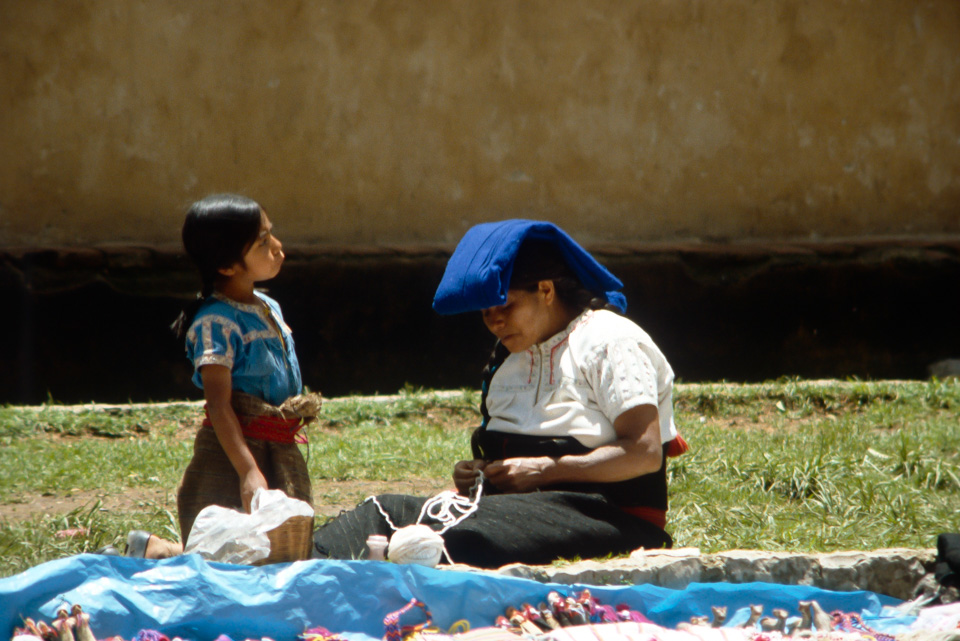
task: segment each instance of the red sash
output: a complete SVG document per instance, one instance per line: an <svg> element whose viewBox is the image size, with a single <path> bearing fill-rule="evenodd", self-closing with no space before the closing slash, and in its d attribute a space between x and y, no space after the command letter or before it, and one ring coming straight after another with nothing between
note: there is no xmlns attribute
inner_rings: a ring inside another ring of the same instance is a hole
<svg viewBox="0 0 960 641"><path fill-rule="evenodd" d="M281 443L307 443L306 437L299 433L303 425L302 420L298 418L289 419L267 416L257 416L249 419L245 424L243 419L239 419L244 437ZM212 423L205 409L204 426L212 427Z"/></svg>
<svg viewBox="0 0 960 641"><path fill-rule="evenodd" d="M647 521L657 526L663 530L666 526L666 511L650 507L641 506L635 507L627 507L621 506L622 510L637 517ZM689 450L689 446L683 438L679 435L674 439L667 443L667 457L673 457L681 455Z"/></svg>
<svg viewBox="0 0 960 641"><path fill-rule="evenodd" d="M667 447L667 457L675 457L681 455L689 450L689 446L685 440L678 434L676 438L668 442Z"/></svg>
<svg viewBox="0 0 960 641"><path fill-rule="evenodd" d="M621 506L622 510L632 515L654 524L661 529L665 529L666 525L666 511L654 508L641 506L635 507L627 507Z"/></svg>

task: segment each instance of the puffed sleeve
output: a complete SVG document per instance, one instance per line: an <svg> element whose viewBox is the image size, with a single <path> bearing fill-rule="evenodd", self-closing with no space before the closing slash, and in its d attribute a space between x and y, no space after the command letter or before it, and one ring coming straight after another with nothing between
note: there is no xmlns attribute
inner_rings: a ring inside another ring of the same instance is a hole
<svg viewBox="0 0 960 641"><path fill-rule="evenodd" d="M612 424L624 412L635 407L648 404L658 408L658 398L657 373L653 362L636 341L626 338L620 338L607 343L599 349L587 374L595 393L595 397L601 411Z"/></svg>
<svg viewBox="0 0 960 641"><path fill-rule="evenodd" d="M195 382L199 375L199 369L204 365L221 365L233 369L234 365L242 344L242 334L238 325L233 321L225 317L217 315L204 315L194 322L187 334L186 341L186 350L188 359L193 363L195 370Z"/></svg>

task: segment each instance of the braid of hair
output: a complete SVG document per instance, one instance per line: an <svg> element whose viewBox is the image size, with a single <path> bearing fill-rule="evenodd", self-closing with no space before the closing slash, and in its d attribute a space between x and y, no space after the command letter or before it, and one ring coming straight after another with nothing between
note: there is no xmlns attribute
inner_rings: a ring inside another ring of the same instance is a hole
<svg viewBox="0 0 960 641"><path fill-rule="evenodd" d="M193 321L201 306L214 292L215 274L211 273L203 272L201 276L202 280L201 290L197 295L195 299L186 304L170 327L171 330L179 341L183 341Z"/></svg>
<svg viewBox="0 0 960 641"><path fill-rule="evenodd" d="M486 406L486 399L488 395L490 384L494 375L499 367L506 359L509 355L509 351L498 339L482 372L481 399L480 407L483 420L482 425L485 426L489 420L490 416Z"/></svg>
<svg viewBox="0 0 960 641"><path fill-rule="evenodd" d="M620 309L608 301L606 297L593 297L590 301L588 308L592 310L604 310L613 312L619 315L623 315Z"/></svg>
<svg viewBox="0 0 960 641"><path fill-rule="evenodd" d="M498 339L491 353L487 363L483 369L482 376L480 409L482 417L482 423L473 433L471 439L471 449L475 458L486 459L480 442L482 434L485 430L490 418L486 403L491 381L496 371L509 355L509 351Z"/></svg>
<svg viewBox="0 0 960 641"><path fill-rule="evenodd" d="M552 279L559 299L571 309L580 310L608 310L619 314L620 310L610 303L604 295L598 295L585 288L577 279L570 277L560 277Z"/></svg>

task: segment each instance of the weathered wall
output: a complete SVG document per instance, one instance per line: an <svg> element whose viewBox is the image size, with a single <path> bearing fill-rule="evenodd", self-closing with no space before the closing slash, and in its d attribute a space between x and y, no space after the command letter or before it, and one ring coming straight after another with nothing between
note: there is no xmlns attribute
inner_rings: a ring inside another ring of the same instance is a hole
<svg viewBox="0 0 960 641"><path fill-rule="evenodd" d="M491 340L476 317L439 318L429 305L448 253L468 225L513 216L551 219L566 228L624 279L631 316L652 333L683 380L758 380L780 376L924 377L930 362L960 355L954 311L960 272L960 4L954 0L688 0L374 1L120 0L44 2L0 0L0 295L0 402L151 399L196 395L181 348L165 329L197 283L178 247L184 207L212 191L239 191L266 206L291 257L272 287L295 331L305 381L326 393L393 391L405 383L438 387L473 385Z"/></svg>
<svg viewBox="0 0 960 641"><path fill-rule="evenodd" d="M960 232L960 8L955 0L802 1L798 0L506 1L328 2L209 0L0 2L0 246L88 245L106 242L175 243L183 207L209 191L240 190L265 204L286 240L318 244L453 243L472 222L510 216L551 218L586 242L696 238L714 239L953 234Z"/></svg>
<svg viewBox="0 0 960 641"><path fill-rule="evenodd" d="M955 308L960 286L960 239L945 241L851 243L831 242L754 247L681 244L656 248L594 247L596 256L623 279L629 304L627 315L651 334L683 381L760 381L785 376L808 378L924 379L932 362L960 357L960 339ZM7 304L0 316L0 403L39 403L50 397L62 402L114 402L198 398L182 346L167 329L196 285L192 267L181 252L113 246L97 249L0 251L0 298ZM479 386L480 372L493 342L478 313L439 317L429 305L448 256L444 251L414 250L322 251L290 249L282 274L267 284L293 330L305 384L332 397L350 393L394 393L406 384L444 389Z"/></svg>

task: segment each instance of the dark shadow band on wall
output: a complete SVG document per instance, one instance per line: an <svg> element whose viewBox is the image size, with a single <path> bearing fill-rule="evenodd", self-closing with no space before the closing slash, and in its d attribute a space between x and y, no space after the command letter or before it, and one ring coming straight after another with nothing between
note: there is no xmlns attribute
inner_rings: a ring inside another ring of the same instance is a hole
<svg viewBox="0 0 960 641"><path fill-rule="evenodd" d="M912 239L794 243L621 245L590 247L594 254L626 283L628 315L653 336L683 381L758 381L790 376L808 378L923 379L932 363L960 356L955 305L960 293L960 238ZM112 247L0 250L0 294L7 303L0 319L0 403L149 401L201 397L190 381L192 370L168 327L196 287L192 266L176 248ZM429 306L451 248L287 248L287 261L279 277L265 285L280 302L294 335L306 385L327 395L392 393L406 385L439 389L475 387L492 342L477 313L441 318Z"/></svg>

